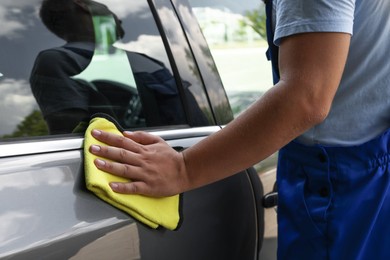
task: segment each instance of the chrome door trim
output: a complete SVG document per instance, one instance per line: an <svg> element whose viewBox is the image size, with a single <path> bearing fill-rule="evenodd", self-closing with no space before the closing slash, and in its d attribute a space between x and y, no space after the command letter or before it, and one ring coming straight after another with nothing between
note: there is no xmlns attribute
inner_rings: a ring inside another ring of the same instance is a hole
<svg viewBox="0 0 390 260"><path fill-rule="evenodd" d="M0 158L24 155L40 154L45 153L78 150L83 149L83 142L84 138L80 137L64 137L61 139L55 138L41 138L32 140L24 141L6 142L0 143ZM203 127L179 129L170 130L148 131L149 133L160 136L166 140L170 140L182 138L201 137L207 136L221 129L217 126L209 126L207 127Z"/></svg>
<svg viewBox="0 0 390 260"><path fill-rule="evenodd" d="M218 126L208 126L206 127L200 127L181 129L170 130L154 131L150 131L151 134L157 135L161 137L166 140L179 139L196 137L200 137L207 136L220 130L221 128Z"/></svg>

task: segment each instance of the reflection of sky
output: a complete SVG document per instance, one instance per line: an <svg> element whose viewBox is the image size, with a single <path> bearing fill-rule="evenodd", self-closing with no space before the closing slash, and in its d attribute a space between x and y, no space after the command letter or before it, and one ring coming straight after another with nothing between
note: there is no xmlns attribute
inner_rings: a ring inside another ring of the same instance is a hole
<svg viewBox="0 0 390 260"><path fill-rule="evenodd" d="M0 22L1 26L0 31L0 37L2 37L6 36L7 37L11 37L16 36L15 34L20 31L22 31L26 29L26 26L21 23L21 22L7 19L7 14L9 14L5 8L1 6L0 7Z"/></svg>
<svg viewBox="0 0 390 260"><path fill-rule="evenodd" d="M251 10L256 7L260 4L261 0L244 1L232 0L212 0L214 1L206 0L189 0L191 6L194 7L209 7L221 9L226 9L230 10L234 13L244 14L246 10Z"/></svg>
<svg viewBox="0 0 390 260"><path fill-rule="evenodd" d="M161 37L158 35L141 35L134 41L125 42L125 43L121 42L115 43L115 46L122 49L135 52L144 53L151 57L160 61L167 65L169 64L168 58L165 52L161 52L161 47L163 44Z"/></svg>
<svg viewBox="0 0 390 260"><path fill-rule="evenodd" d="M99 2L104 4L108 6L110 10L116 14L119 18L123 18L131 14L135 14L146 10L149 12L149 7L146 3L146 1L142 1L138 0L136 1L122 0L101 0L97 2Z"/></svg>
<svg viewBox="0 0 390 260"><path fill-rule="evenodd" d="M1 207L0 214L0 259L8 259L13 253L22 251L28 248L43 248L51 244L50 242L68 239L75 235L90 232L94 230L100 230L104 227L111 227L123 221L128 221L128 216L96 198L93 194L80 190L82 183L80 164L80 152L73 151L62 154L60 161L57 154L50 154L20 157L17 162L14 158L2 158L0 165L0 203ZM69 259L74 252L65 250L64 252L54 252L57 256L61 253L65 254L57 259ZM18 259L40 259L51 258L46 255L41 257L27 257ZM88 241L81 241L82 245Z"/></svg>
<svg viewBox="0 0 390 260"><path fill-rule="evenodd" d="M13 250L19 250L34 246L39 247L39 244L47 245L47 241L55 236L63 235L67 232L75 232L74 229L82 228L90 223L83 225L77 214L83 212L77 210L76 203L82 202L82 195L76 198L73 191L75 182L73 173L78 171L73 171L69 167L61 167L56 160L48 161L42 165L35 162L43 162L41 156L34 156L32 157L23 157L24 163L13 162L5 160L0 164L6 168L0 171L0 203L3 209L0 212L0 243L1 247L0 258L4 257L11 254ZM80 163L73 159L74 155L68 154L63 158L68 165ZM97 212L96 216L104 216L101 212ZM86 220L85 215L81 215L81 220ZM25 169L22 165L30 165L32 168L26 167ZM79 206L89 207L84 203ZM61 225L58 224L58 219L61 219ZM49 163L53 167L48 167Z"/></svg>
<svg viewBox="0 0 390 260"><path fill-rule="evenodd" d="M18 80L12 79L6 78L8 79L0 79L0 112L0 136L12 133L15 129L16 125L20 123L24 118L27 115L36 107L36 103L34 98L32 95L29 84L26 80Z"/></svg>
<svg viewBox="0 0 390 260"><path fill-rule="evenodd" d="M28 29L31 24L30 19L31 21L31 16L24 14L26 14L25 10L30 10L29 14L34 14L36 17L36 11L39 4L40 0L31 0L27 1L21 0L2 0L0 8L0 25L1 23L0 32L0 38L5 36L10 38L13 37L17 37L19 34ZM20 19L21 16L24 19Z"/></svg>

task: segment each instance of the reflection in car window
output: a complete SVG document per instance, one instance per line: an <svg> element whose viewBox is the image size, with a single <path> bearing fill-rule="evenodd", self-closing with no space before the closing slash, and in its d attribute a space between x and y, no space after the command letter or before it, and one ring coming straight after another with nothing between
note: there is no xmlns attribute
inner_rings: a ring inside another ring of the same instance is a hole
<svg viewBox="0 0 390 260"><path fill-rule="evenodd" d="M147 2L138 0L99 1L82 0L78 1L60 0L31 0L22 2L18 1L9 1L0 4L0 19L2 26L0 30L0 73L1 111L0 138L24 136L39 136L51 134L63 134L84 131L91 114L102 112L112 115L124 128L131 128L187 124L177 85L160 35ZM190 88L191 84L182 79L184 89Z"/></svg>
<svg viewBox="0 0 390 260"><path fill-rule="evenodd" d="M272 81L271 66L266 58L265 54L267 47L265 32L265 19L264 6L262 1L254 0L245 0L241 1L231 0L218 1L196 0L189 1L201 27L203 33L208 43L223 83L228 95L234 115L236 116L256 100L268 89L273 86Z"/></svg>

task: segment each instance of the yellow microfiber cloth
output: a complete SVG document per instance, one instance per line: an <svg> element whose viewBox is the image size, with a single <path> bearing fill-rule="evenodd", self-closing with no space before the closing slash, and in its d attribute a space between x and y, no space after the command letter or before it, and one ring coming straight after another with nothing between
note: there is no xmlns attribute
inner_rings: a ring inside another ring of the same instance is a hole
<svg viewBox="0 0 390 260"><path fill-rule="evenodd" d="M90 145L96 144L103 146L105 145L94 138L91 134L92 129L97 129L121 135L123 131L119 131L120 127L115 120L106 115L99 114L92 118L85 133L84 148L85 179L87 188L100 198L115 207L129 214L134 218L150 227L155 229L161 226L171 230L175 230L179 228L181 221L181 194L169 197L158 198L154 198L141 195L122 194L112 191L109 185L110 182L127 182L130 180L113 175L100 170L94 165L94 160L99 157L89 152Z"/></svg>

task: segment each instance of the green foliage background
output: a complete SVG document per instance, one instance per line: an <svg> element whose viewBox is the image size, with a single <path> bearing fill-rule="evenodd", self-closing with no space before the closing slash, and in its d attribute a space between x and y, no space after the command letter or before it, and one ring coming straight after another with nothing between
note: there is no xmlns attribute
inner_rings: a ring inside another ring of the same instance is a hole
<svg viewBox="0 0 390 260"><path fill-rule="evenodd" d="M48 131L47 126L40 111L38 110L33 110L30 114L25 117L23 121L18 124L14 132L8 135L5 135L1 137L3 138L27 137L36 136L41 136L48 135Z"/></svg>

